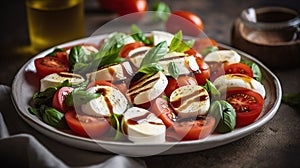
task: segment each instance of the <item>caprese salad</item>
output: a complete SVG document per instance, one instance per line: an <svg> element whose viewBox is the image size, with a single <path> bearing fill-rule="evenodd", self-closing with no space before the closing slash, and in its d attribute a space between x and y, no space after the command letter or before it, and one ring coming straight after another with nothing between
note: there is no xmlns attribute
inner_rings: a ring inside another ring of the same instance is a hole
<svg viewBox="0 0 300 168"><path fill-rule="evenodd" d="M239 127L243 127L255 122L261 113L264 105L264 99L266 95L264 87L261 82L261 73L258 66L253 62L242 60L240 55L235 51L220 48L213 39L183 39L181 31L175 34L161 31L155 31L145 34L136 25L132 25L130 33L116 32L110 34L96 44L81 44L60 48L56 48L50 53L34 60L37 75L40 79L40 90L33 95L32 105L28 110L44 122L63 131L80 136L106 140L114 140L138 143L161 143L171 141L196 140L204 138L212 134L218 134L230 132Z"/></svg>

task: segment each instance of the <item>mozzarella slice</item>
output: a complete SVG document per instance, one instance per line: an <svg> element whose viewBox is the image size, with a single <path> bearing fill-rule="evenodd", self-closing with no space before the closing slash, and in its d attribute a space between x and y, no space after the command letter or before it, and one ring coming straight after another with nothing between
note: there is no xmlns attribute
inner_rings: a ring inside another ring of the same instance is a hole
<svg viewBox="0 0 300 168"><path fill-rule="evenodd" d="M53 86L57 86L64 82L66 80L70 80L68 81L72 84L77 84L85 81L85 80L81 75L72 73L64 72L59 72L61 73L56 73L50 74L46 76L40 80L40 90L41 92L45 90L49 87Z"/></svg>
<svg viewBox="0 0 300 168"><path fill-rule="evenodd" d="M225 74L227 75L222 75L217 78L213 83L217 89L221 92L225 92L227 89L228 88L235 87L239 87L249 89L259 93L264 99L266 94L264 86L261 83L254 79L246 75L240 74Z"/></svg>
<svg viewBox="0 0 300 168"><path fill-rule="evenodd" d="M91 93L100 93L101 91L101 96L95 99L90 100L88 103L81 105L81 109L83 113L93 116L100 117L109 117L112 113L118 114L122 114L125 112L128 103L126 97L118 90L112 87L108 86L96 86L89 88L87 91Z"/></svg>
<svg viewBox="0 0 300 168"><path fill-rule="evenodd" d="M165 142L166 127L161 119L160 119L154 114L147 110L141 108L135 107L130 107L124 114L125 127L124 130L128 136L128 139L134 142L135 143L160 143Z"/></svg>
<svg viewBox="0 0 300 168"><path fill-rule="evenodd" d="M178 88L173 91L170 97L170 103L173 108L179 117L185 118L190 117L195 117L207 114L210 106L210 100L208 92L201 86L195 85L187 85Z"/></svg>
<svg viewBox="0 0 300 168"><path fill-rule="evenodd" d="M154 99L161 95L164 91L168 83L168 81L165 75L161 72L157 72L157 73L151 76L145 75L140 78L136 81L131 81L128 92L127 91L127 96L131 102L132 103L136 105L140 105L149 102Z"/></svg>
<svg viewBox="0 0 300 168"><path fill-rule="evenodd" d="M205 56L204 61L207 62L218 62L227 63L229 64L236 63L240 62L241 58L241 57L236 51L230 50L220 50L212 52Z"/></svg>
<svg viewBox="0 0 300 168"><path fill-rule="evenodd" d="M161 31L152 31L151 34L153 35L154 45L156 45L161 42L164 41L166 41L168 46L170 45L172 40L174 36L173 34L167 32Z"/></svg>
<svg viewBox="0 0 300 168"><path fill-rule="evenodd" d="M125 80L127 77L132 75L133 73L133 71L131 67L129 62L122 62L124 63L117 64L102 68L94 72L93 72L86 74L87 79L90 79L91 81L98 80L114 81Z"/></svg>

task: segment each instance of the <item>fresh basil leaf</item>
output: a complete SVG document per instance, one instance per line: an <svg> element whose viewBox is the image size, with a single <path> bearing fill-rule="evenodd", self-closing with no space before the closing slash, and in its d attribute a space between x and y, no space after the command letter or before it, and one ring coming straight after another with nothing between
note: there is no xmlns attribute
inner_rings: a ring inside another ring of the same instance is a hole
<svg viewBox="0 0 300 168"><path fill-rule="evenodd" d="M168 53L168 49L167 42L165 41L158 43L155 47L151 48L144 57L141 63L141 67L146 65L149 64L154 63L158 63L158 61L159 61Z"/></svg>
<svg viewBox="0 0 300 168"><path fill-rule="evenodd" d="M120 124L120 120L123 120L124 120L123 115L115 114L113 114L109 117L111 126L115 129L111 131L113 132L112 133L116 134L114 136L114 140L119 141L117 140L121 140L122 130L122 124L121 126L122 121L121 122Z"/></svg>
<svg viewBox="0 0 300 168"><path fill-rule="evenodd" d="M97 60L100 61L99 64L98 68L116 63L120 63L117 61L121 61L121 60L117 58L122 47L126 44L131 43L136 41L131 37L131 36L124 33L116 32L109 37L102 46L99 51L96 55Z"/></svg>
<svg viewBox="0 0 300 168"><path fill-rule="evenodd" d="M138 71L146 74L153 74L160 71L163 71L163 69L159 64L155 63L149 63L151 64L147 64L141 67Z"/></svg>
<svg viewBox="0 0 300 168"><path fill-rule="evenodd" d="M177 79L179 75L179 70L175 63L172 61L170 63L169 61L168 67L168 71L171 76L175 79Z"/></svg>
<svg viewBox="0 0 300 168"><path fill-rule="evenodd" d="M40 111L41 109L42 116L42 120L46 123L54 127L59 128L65 129L68 128L64 117L64 113L63 113L59 111L54 108L45 106L41 106Z"/></svg>
<svg viewBox="0 0 300 168"><path fill-rule="evenodd" d="M210 53L216 51L220 50L217 48L219 47L213 46L209 46L205 48L201 51L201 55L205 56Z"/></svg>
<svg viewBox="0 0 300 168"><path fill-rule="evenodd" d="M158 2L153 3L152 7L151 5L151 10L154 11L155 11L154 16L153 15L152 20L156 22L159 21L166 21L169 16L171 12L170 7L165 3L160 1Z"/></svg>
<svg viewBox="0 0 300 168"><path fill-rule="evenodd" d="M217 100L220 99L221 95L220 91L214 86L212 82L206 79L206 83L203 87L207 90L208 94L209 92L212 98L213 99Z"/></svg>
<svg viewBox="0 0 300 168"><path fill-rule="evenodd" d="M219 133L224 133L232 131L235 128L236 124L236 113L233 107L227 101L223 100L218 100L220 101L214 101L211 106L210 109L209 114L214 116L215 117L218 122L219 120L217 127L214 129Z"/></svg>
<svg viewBox="0 0 300 168"><path fill-rule="evenodd" d="M173 38L169 47L169 48L171 52L175 51L178 52L184 52L188 50L193 46L195 41L194 40L182 41L182 32L181 30L175 34Z"/></svg>
<svg viewBox="0 0 300 168"><path fill-rule="evenodd" d="M170 98L163 94L162 97L164 99L168 101L170 101Z"/></svg>
<svg viewBox="0 0 300 168"><path fill-rule="evenodd" d="M73 72L74 70L74 68L77 63L81 63L84 62L85 59L83 57L86 55L84 49L80 46L75 46L70 49L69 58L70 72Z"/></svg>
<svg viewBox="0 0 300 168"><path fill-rule="evenodd" d="M282 96L282 102L292 107L300 107L300 93L294 93L292 94L286 94Z"/></svg>
<svg viewBox="0 0 300 168"><path fill-rule="evenodd" d="M83 90L80 88L75 88L71 93L66 96L65 103L68 106L72 106L76 105L76 106L88 103L88 102L101 96L102 93L91 93L87 91Z"/></svg>
<svg viewBox="0 0 300 168"><path fill-rule="evenodd" d="M153 43L153 41L152 41L146 37L146 36L140 29L137 25L133 24L131 27L131 35L135 41L139 41L147 45L152 45Z"/></svg>
<svg viewBox="0 0 300 168"><path fill-rule="evenodd" d="M262 73L258 65L255 63L251 61L249 61L241 60L241 63L243 63L250 67L253 73L253 75L254 79L255 79L260 82L262 81Z"/></svg>
<svg viewBox="0 0 300 168"><path fill-rule="evenodd" d="M41 92L36 92L33 96L33 102L34 106L38 108L42 105L44 105L51 106L52 104L53 97L57 90L57 87L48 87L45 91Z"/></svg>
<svg viewBox="0 0 300 168"><path fill-rule="evenodd" d="M37 108L29 107L28 110L31 114L35 115L39 118L41 118L41 116L39 108Z"/></svg>
<svg viewBox="0 0 300 168"><path fill-rule="evenodd" d="M56 52L62 52L65 50L61 48L55 48L52 52L47 55L48 56L56 56Z"/></svg>

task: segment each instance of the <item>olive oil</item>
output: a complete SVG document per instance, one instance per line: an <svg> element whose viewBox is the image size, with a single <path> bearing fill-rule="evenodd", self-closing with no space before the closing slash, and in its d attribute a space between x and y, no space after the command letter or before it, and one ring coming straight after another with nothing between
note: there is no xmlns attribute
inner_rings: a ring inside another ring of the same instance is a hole
<svg viewBox="0 0 300 168"><path fill-rule="evenodd" d="M26 4L27 8L28 22L30 38L32 48L38 51L40 51L61 43L80 38L85 36L84 11L84 5L83 0L27 0Z"/></svg>

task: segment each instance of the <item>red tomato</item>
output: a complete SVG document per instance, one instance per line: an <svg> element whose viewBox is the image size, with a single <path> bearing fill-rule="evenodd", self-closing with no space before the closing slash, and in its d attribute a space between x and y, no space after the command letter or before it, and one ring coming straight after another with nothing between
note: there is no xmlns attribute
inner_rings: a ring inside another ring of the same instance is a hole
<svg viewBox="0 0 300 168"><path fill-rule="evenodd" d="M192 48L188 49L190 50L184 52L185 54L192 55L198 57L202 59L202 55L194 49Z"/></svg>
<svg viewBox="0 0 300 168"><path fill-rule="evenodd" d="M248 125L254 122L258 117L262 111L264 104L264 100L262 96L260 94L248 89L242 88L231 88L227 90L226 97L226 101L228 101L234 108L236 112L236 127L239 127Z"/></svg>
<svg viewBox="0 0 300 168"><path fill-rule="evenodd" d="M145 0L125 0L127 1L122 0L119 5L121 7L118 9L118 13L120 16L132 13L139 12L143 12L147 10L148 6L147 1ZM115 4L113 5L118 5L116 4Z"/></svg>
<svg viewBox="0 0 300 168"><path fill-rule="evenodd" d="M177 80L172 77L168 77L168 84L164 92L165 92L166 96L170 97L171 93L176 89L182 86L189 85L197 85L197 80L194 78L190 76L184 75L177 77Z"/></svg>
<svg viewBox="0 0 300 168"><path fill-rule="evenodd" d="M245 64L241 63L235 63L231 64L225 65L225 74L244 74L252 78L253 78L253 72L251 68Z"/></svg>
<svg viewBox="0 0 300 168"><path fill-rule="evenodd" d="M66 98L66 96L72 92L73 90L73 88L71 87L63 87L56 91L56 92L53 98L52 103L52 107L60 111L61 112L65 113L66 112L71 109L69 108L71 107L66 106L64 102Z"/></svg>
<svg viewBox="0 0 300 168"><path fill-rule="evenodd" d="M118 89L115 85L110 82L103 80L98 80L90 82L87 86L87 89L92 87L95 86L99 85L100 86L108 86L112 87L116 89Z"/></svg>
<svg viewBox="0 0 300 168"><path fill-rule="evenodd" d="M132 42L134 43L130 43L123 46L119 54L119 57L123 58L127 58L130 51L137 48L144 46L145 45L141 42Z"/></svg>
<svg viewBox="0 0 300 168"><path fill-rule="evenodd" d="M168 101L162 98L157 98L154 102L151 107L151 111L157 115L155 116L157 116L163 121L167 128L168 128L173 125L175 120L176 120L176 116L173 112L173 110L169 107L168 102Z"/></svg>
<svg viewBox="0 0 300 168"><path fill-rule="evenodd" d="M211 116L208 116L205 118L200 117L195 120L196 119L188 119L190 118L181 119L184 121L178 121L174 123L173 127L176 133L181 137L183 137L183 140L194 140L201 139L206 137L212 132L215 125L215 118Z"/></svg>
<svg viewBox="0 0 300 168"><path fill-rule="evenodd" d="M48 75L53 73L66 72L69 70L69 65L68 63L61 60L56 57L50 56L45 56L47 57L43 57L35 59L34 62L37 72L37 73L41 79L42 78Z"/></svg>
<svg viewBox="0 0 300 168"><path fill-rule="evenodd" d="M210 80L210 68L208 64L203 60L199 57L195 57L198 65L199 66L199 70L195 72L194 71L194 75L198 83L198 85L204 85L206 83L206 79Z"/></svg>
<svg viewBox="0 0 300 168"><path fill-rule="evenodd" d="M55 55L57 58L65 62L68 62L68 56L67 52L63 51L59 52L56 52Z"/></svg>
<svg viewBox="0 0 300 168"><path fill-rule="evenodd" d="M65 118L67 123L71 130L78 134L78 135L86 137L91 137L91 138L100 136L102 135L109 129L110 125L107 119L106 119L102 117L94 117L86 115L81 115L77 114L73 111L69 111L65 113Z"/></svg>
<svg viewBox="0 0 300 168"><path fill-rule="evenodd" d="M203 29L203 23L201 18L195 14L187 11L173 11L166 21L166 30L169 32L174 34L181 30L184 35L196 36L200 34Z"/></svg>
<svg viewBox="0 0 300 168"><path fill-rule="evenodd" d="M210 46L214 46L218 47L217 43L214 39L210 38L201 38L197 40L196 40L192 48L198 52L201 53L203 49L208 47Z"/></svg>

